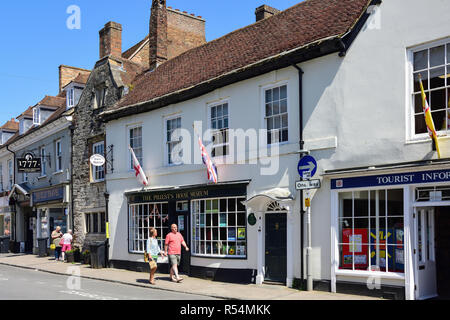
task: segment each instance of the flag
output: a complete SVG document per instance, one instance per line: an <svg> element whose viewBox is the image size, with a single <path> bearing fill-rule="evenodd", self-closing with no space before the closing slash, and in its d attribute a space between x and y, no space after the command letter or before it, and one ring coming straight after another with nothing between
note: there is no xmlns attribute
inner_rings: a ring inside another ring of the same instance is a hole
<svg viewBox="0 0 450 320"><path fill-rule="evenodd" d="M421 77L419 74L419 78L421 90L423 104L423 108L427 129L430 136L434 142L436 147L436 150L438 154L438 158L442 158L441 157L439 146L439 143L432 116L431 111L431 109L427 101L427 98L424 89Z"/></svg>
<svg viewBox="0 0 450 320"><path fill-rule="evenodd" d="M148 181L146 176L142 168L139 163L133 150L130 146L129 148L130 150L132 155L133 161L133 169L134 167L136 177L139 182L145 186L149 185L148 184Z"/></svg>
<svg viewBox="0 0 450 320"><path fill-rule="evenodd" d="M202 142L202 141L199 135L198 141L201 151L202 158L203 162L207 167L208 180L213 181L211 182L216 183L218 182L218 178L217 169L213 162L212 161L205 147Z"/></svg>

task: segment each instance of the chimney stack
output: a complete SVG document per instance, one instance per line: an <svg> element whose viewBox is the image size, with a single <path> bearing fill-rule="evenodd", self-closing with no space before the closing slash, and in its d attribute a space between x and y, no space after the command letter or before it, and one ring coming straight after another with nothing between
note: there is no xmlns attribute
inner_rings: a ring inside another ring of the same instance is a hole
<svg viewBox="0 0 450 320"><path fill-rule="evenodd" d="M272 7L265 5L263 5L257 8L256 7L255 13L256 17L256 21L259 21L272 16L280 12L279 10Z"/></svg>
<svg viewBox="0 0 450 320"><path fill-rule="evenodd" d="M149 62L150 70L153 70L157 67L163 63L168 60L168 35L167 37L168 30L166 0L152 0L152 4L150 20L149 41L150 52L149 55Z"/></svg>
<svg viewBox="0 0 450 320"><path fill-rule="evenodd" d="M108 22L103 29L99 31L100 39L100 60L106 56L110 55L118 57L122 57L122 28L121 24L114 22Z"/></svg>

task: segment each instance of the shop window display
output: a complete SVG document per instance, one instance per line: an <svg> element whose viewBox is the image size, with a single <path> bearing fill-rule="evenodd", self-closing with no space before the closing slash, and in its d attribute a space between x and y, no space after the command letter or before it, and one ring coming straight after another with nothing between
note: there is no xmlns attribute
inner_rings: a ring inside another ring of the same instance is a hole
<svg viewBox="0 0 450 320"><path fill-rule="evenodd" d="M361 270L373 270L387 272L404 272L404 229L403 206L403 189L389 190L357 191L340 193L339 198L339 245L340 269Z"/></svg>

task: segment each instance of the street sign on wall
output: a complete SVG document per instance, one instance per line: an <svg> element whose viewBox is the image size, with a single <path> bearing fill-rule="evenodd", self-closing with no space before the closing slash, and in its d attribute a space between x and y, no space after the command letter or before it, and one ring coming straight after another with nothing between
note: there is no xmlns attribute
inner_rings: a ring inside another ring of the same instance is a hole
<svg viewBox="0 0 450 320"><path fill-rule="evenodd" d="M27 173L37 172L41 171L41 158L35 158L33 154L32 153L28 153L22 158L17 158L17 163L18 171L21 172L29 172Z"/></svg>
<svg viewBox="0 0 450 320"><path fill-rule="evenodd" d="M298 166L298 171L300 176L305 179L309 179L314 176L317 171L317 163L315 159L311 156L305 156L299 161Z"/></svg>
<svg viewBox="0 0 450 320"><path fill-rule="evenodd" d="M314 180L310 180L298 181L296 183L296 190L304 190L315 189L319 189L321 186L321 181L318 179Z"/></svg>

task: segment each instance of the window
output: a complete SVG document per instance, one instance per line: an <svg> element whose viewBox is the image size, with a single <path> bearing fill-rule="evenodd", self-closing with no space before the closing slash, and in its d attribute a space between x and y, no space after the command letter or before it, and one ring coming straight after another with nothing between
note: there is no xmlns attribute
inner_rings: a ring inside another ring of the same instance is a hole
<svg viewBox="0 0 450 320"><path fill-rule="evenodd" d="M393 190L359 191L339 193L339 249L340 269L392 272L404 273L404 221L403 189Z"/></svg>
<svg viewBox="0 0 450 320"><path fill-rule="evenodd" d="M41 159L41 177L46 176L46 165L47 161L46 156L46 151L44 147L41 147L40 151Z"/></svg>
<svg viewBox="0 0 450 320"><path fill-rule="evenodd" d="M3 180L3 166L0 162L0 191L1 193L4 189Z"/></svg>
<svg viewBox="0 0 450 320"><path fill-rule="evenodd" d="M8 160L8 183L9 181L8 189L11 190L13 186L14 182L13 169L13 164L12 160Z"/></svg>
<svg viewBox="0 0 450 320"><path fill-rule="evenodd" d="M229 122L228 103L217 105L210 107L210 124L212 131L212 140L213 144L212 151L212 157L221 156L225 156L229 154L229 136L228 132L229 126Z"/></svg>
<svg viewBox="0 0 450 320"><path fill-rule="evenodd" d="M166 120L166 133L167 155L167 162L169 165L174 164L176 159L173 159L172 154L172 152L177 145L181 142L178 138L178 140L172 140L172 135L174 131L181 128L181 116L176 118ZM179 156L182 157L181 153Z"/></svg>
<svg viewBox="0 0 450 320"><path fill-rule="evenodd" d="M142 167L143 159L142 137L142 127L140 126L138 127L130 128L129 131L129 144L130 146L133 150L135 154L137 159L141 165ZM132 156L130 151L130 169L133 170L133 161Z"/></svg>
<svg viewBox="0 0 450 320"><path fill-rule="evenodd" d="M36 107L34 108L33 109L33 124L36 125L40 125L40 108Z"/></svg>
<svg viewBox="0 0 450 320"><path fill-rule="evenodd" d="M413 88L412 97L414 113L414 134L423 134L427 133L427 129L424 116L419 77L421 75L424 88L431 111L436 131L443 133L447 133L450 129L450 49L450 39L446 42L423 49L421 48L412 52L413 56Z"/></svg>
<svg viewBox="0 0 450 320"><path fill-rule="evenodd" d="M62 171L62 147L61 140L59 140L55 142L55 146L56 164L56 172Z"/></svg>
<svg viewBox="0 0 450 320"><path fill-rule="evenodd" d="M146 241L149 237L149 228L153 227L157 230L158 234L157 238L161 249L163 249L166 235L170 232L169 226L168 205L167 201L160 203L131 204L129 207L129 252L142 253L146 250Z"/></svg>
<svg viewBox="0 0 450 320"><path fill-rule="evenodd" d="M28 173L27 172L23 172L22 180L24 183L28 182Z"/></svg>
<svg viewBox="0 0 450 320"><path fill-rule="evenodd" d="M95 182L104 181L105 177L105 166L92 166L91 164L92 176L93 182ZM98 154L104 156L105 156L104 148L104 141L102 141L97 143L93 144L92 150L93 154Z"/></svg>
<svg viewBox="0 0 450 320"><path fill-rule="evenodd" d="M107 88L103 85L95 89L95 108L101 108L105 106L106 94Z"/></svg>
<svg viewBox="0 0 450 320"><path fill-rule="evenodd" d="M241 202L246 200L243 198L232 197L234 198L223 198L200 200L196 200L191 202L192 214L192 242L193 254L199 256L215 256L235 258L245 258L247 254L246 219L246 208Z"/></svg>
<svg viewBox="0 0 450 320"><path fill-rule="evenodd" d="M279 142L288 142L288 121L287 98L287 85L266 90L265 91L265 121L267 132L267 143L271 144Z"/></svg>
<svg viewBox="0 0 450 320"><path fill-rule="evenodd" d="M91 233L104 234L106 231L106 222L105 217L106 217L104 212L100 212L102 213L86 213L85 215L85 219L86 233Z"/></svg>
<svg viewBox="0 0 450 320"><path fill-rule="evenodd" d="M74 106L74 89L72 88L68 90L67 95L67 107L70 108Z"/></svg>

